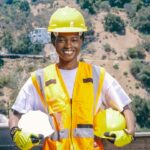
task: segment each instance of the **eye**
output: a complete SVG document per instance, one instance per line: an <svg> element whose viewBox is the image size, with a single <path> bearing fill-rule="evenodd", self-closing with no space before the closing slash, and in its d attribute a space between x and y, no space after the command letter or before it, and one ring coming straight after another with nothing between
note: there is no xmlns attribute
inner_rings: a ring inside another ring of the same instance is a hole
<svg viewBox="0 0 150 150"><path fill-rule="evenodd" d="M72 38L72 42L78 42L79 39L77 37L73 37L75 38Z"/></svg>
<svg viewBox="0 0 150 150"><path fill-rule="evenodd" d="M58 37L57 40L57 42L61 43L65 43L66 40L64 38L60 37Z"/></svg>

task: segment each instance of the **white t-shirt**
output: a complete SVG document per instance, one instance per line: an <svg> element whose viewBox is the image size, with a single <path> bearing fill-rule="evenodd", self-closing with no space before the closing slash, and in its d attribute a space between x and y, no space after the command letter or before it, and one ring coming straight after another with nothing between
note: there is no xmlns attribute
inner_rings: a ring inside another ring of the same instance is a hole
<svg viewBox="0 0 150 150"><path fill-rule="evenodd" d="M73 89L76 75L77 69L76 67L75 69L69 70L60 69L61 74L63 78L63 80L67 88L70 98L72 98Z"/></svg>
<svg viewBox="0 0 150 150"><path fill-rule="evenodd" d="M128 105L131 101L131 100L119 84L110 74L106 72L105 75L103 86L101 94L99 98L98 104L96 108L97 111L100 107L100 109L112 107L120 111L122 111L124 106ZM32 82L31 78L29 78L20 91L16 100L12 107L12 109L13 109L21 113L25 113L29 111L30 110L38 110L45 111L43 105L37 92ZM71 98L72 96L72 94L75 80L77 69L70 70L66 70L60 69L61 74L68 91L68 92Z"/></svg>

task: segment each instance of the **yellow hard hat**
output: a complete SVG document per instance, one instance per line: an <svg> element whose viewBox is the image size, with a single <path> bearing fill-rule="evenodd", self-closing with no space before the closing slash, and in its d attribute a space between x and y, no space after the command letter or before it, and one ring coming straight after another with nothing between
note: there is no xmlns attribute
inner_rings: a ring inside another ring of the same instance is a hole
<svg viewBox="0 0 150 150"><path fill-rule="evenodd" d="M66 7L57 9L53 14L50 19L48 29L49 32L83 32L87 31L87 28L85 24L85 21L82 15L79 11L74 8L71 8L67 6Z"/></svg>
<svg viewBox="0 0 150 150"><path fill-rule="evenodd" d="M105 132L115 131L122 130L126 128L126 122L124 116L118 111L114 110L111 108L107 109L106 109L98 112L95 117L94 120L94 134L99 137L103 137Z"/></svg>

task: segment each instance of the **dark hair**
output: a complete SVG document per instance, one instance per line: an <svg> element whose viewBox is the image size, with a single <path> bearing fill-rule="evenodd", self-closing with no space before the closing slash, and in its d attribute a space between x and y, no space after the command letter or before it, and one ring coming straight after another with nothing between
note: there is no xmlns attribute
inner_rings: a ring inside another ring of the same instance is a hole
<svg viewBox="0 0 150 150"><path fill-rule="evenodd" d="M51 40L54 45L56 38L56 37L54 33L52 31L51 34ZM80 38L84 41L85 36L84 31L80 37Z"/></svg>

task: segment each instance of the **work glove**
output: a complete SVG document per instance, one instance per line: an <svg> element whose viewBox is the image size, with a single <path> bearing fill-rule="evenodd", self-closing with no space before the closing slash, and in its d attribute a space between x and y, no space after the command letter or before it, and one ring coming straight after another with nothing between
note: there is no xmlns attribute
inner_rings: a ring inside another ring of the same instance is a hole
<svg viewBox="0 0 150 150"><path fill-rule="evenodd" d="M33 147L38 145L40 142L42 138L41 135L29 134L24 132L20 129L17 127L13 127L10 132L12 139L18 148L22 150L29 150Z"/></svg>
<svg viewBox="0 0 150 150"><path fill-rule="evenodd" d="M117 147L122 147L132 142L133 140L133 136L128 134L123 130L121 130L117 131L105 132L104 135L105 138L112 143Z"/></svg>

